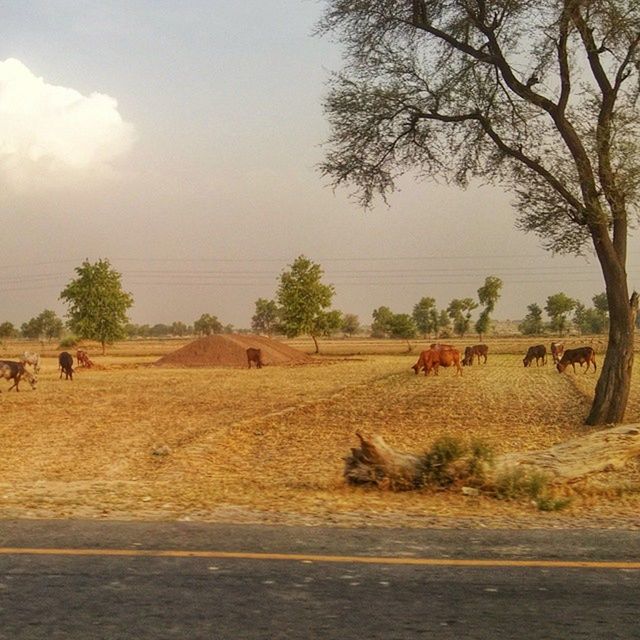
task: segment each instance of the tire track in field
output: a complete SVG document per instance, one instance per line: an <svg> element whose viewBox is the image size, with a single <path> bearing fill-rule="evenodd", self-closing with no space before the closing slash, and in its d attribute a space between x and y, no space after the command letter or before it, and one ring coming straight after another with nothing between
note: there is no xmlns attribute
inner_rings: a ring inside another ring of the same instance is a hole
<svg viewBox="0 0 640 640"><path fill-rule="evenodd" d="M259 428L261 424L268 423L292 416L298 412L310 411L315 407L322 407L360 389L366 388L371 385L397 378L405 377L405 373L396 371L372 377L354 384L348 384L332 389L327 395L311 400L302 400L257 416L253 416L232 422L214 432L192 434L190 441L183 441L180 451L180 457L185 459L183 464L175 464L163 474L163 479L169 481L174 477L182 478L192 465L202 465L210 469L215 467L215 453L212 449L226 439L234 437L234 432L244 429Z"/></svg>

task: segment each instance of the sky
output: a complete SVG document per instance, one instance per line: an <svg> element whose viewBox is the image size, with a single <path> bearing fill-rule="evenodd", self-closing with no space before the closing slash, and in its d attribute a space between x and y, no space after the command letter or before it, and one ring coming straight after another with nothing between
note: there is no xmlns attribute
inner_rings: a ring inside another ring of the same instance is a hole
<svg viewBox="0 0 640 640"><path fill-rule="evenodd" d="M547 297L560 290L590 306L592 296L605 289L595 257L554 257L542 249L537 238L517 230L509 193L476 184L465 191L435 182L404 179L390 201L364 213L345 190L334 191L317 170L329 132L322 106L329 74L342 66L338 43L312 34L324 4L315 0L187 0L8 0L2 4L0 27L0 212L3 240L0 261L0 320L19 325L48 308L64 317L66 309L58 296L83 260L108 259L135 300L129 319L136 324L192 322L205 312L239 328L249 327L257 298L275 298L279 274L301 254L324 267L324 281L335 285L334 307L370 323L372 310L384 304L397 313L409 313L422 296L431 296L443 308L454 298L474 297L488 275L499 276L505 285L493 316L497 319L521 319L533 301L543 307ZM640 287L636 237L630 240L629 277L631 286Z"/></svg>

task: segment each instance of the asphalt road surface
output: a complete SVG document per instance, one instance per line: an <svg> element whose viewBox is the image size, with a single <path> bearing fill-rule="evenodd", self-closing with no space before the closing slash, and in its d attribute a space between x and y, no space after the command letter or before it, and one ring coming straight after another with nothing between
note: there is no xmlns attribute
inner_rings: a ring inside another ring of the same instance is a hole
<svg viewBox="0 0 640 640"><path fill-rule="evenodd" d="M45 639L252 639L263 638L382 639L386 640L423 638L462 639L544 638L557 639L640 639L640 533L632 531L560 530L511 531L454 530L351 529L217 525L186 523L111 523L48 521L0 521L0 640Z"/></svg>

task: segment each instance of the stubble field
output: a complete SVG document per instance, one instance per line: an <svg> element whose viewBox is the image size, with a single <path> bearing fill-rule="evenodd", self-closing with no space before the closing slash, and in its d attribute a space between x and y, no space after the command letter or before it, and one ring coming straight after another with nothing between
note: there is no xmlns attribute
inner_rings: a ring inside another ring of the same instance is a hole
<svg viewBox="0 0 640 640"><path fill-rule="evenodd" d="M362 343L345 356L344 341L322 347L330 352L313 365L256 369L168 369L149 365L160 355L184 343L118 344L105 358L91 352L97 368L78 371L73 381L59 380L53 351L45 359L36 392L23 382L20 393L1 393L0 454L0 517L76 517L223 520L266 522L455 526L462 523L522 526L541 523L582 526L594 522L633 525L640 505L640 465L631 465L626 471L600 475L566 489L572 504L562 513L541 514L530 504L430 491L393 494L345 486L342 477L343 458L356 443L355 430L378 433L398 449L421 453L440 435L483 439L499 452L542 449L581 434L597 377L592 374L558 374L552 366L523 368L519 344L489 340L489 364L465 368L462 378L445 369L436 377L415 376L411 370L416 354L392 353L388 343ZM640 377L636 372L626 422L640 422Z"/></svg>

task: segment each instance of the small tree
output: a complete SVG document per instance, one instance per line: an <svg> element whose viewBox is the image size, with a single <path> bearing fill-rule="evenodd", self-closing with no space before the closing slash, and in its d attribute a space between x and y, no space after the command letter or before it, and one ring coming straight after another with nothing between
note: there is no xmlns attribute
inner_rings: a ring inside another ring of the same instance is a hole
<svg viewBox="0 0 640 640"><path fill-rule="evenodd" d="M342 319L341 329L343 333L350 337L357 333L360 329L360 324L358 316L354 314L345 314Z"/></svg>
<svg viewBox="0 0 640 640"><path fill-rule="evenodd" d="M412 317L408 314L394 314L391 324L391 336L394 338L403 339L407 341L408 350L411 351L411 347L409 340L416 337L417 331L416 325Z"/></svg>
<svg viewBox="0 0 640 640"><path fill-rule="evenodd" d="M539 335L543 333L544 327L542 316L542 310L537 303L533 303L527 306L528 312L524 319L518 326L520 332L525 335Z"/></svg>
<svg viewBox="0 0 640 640"><path fill-rule="evenodd" d="M68 308L69 328L81 338L100 341L104 355L106 344L125 337L125 327L128 321L126 312L133 304L133 296L122 289L121 274L114 270L107 259L102 259L93 264L85 261L75 269L77 277L69 283L61 293L59 298L67 302Z"/></svg>
<svg viewBox="0 0 640 640"><path fill-rule="evenodd" d="M214 334L221 333L223 329L223 326L216 316L206 313L201 315L199 319L194 322L194 332L198 335L208 336Z"/></svg>
<svg viewBox="0 0 640 640"><path fill-rule="evenodd" d="M469 329L472 311L479 306L470 298L466 298L464 299L455 299L451 301L447 309L448 316L453 320L453 329L461 338L467 333Z"/></svg>
<svg viewBox="0 0 640 640"><path fill-rule="evenodd" d="M561 292L548 297L545 307L547 314L550 318L550 328L561 336L564 334L567 324L568 314L576 307L576 301L565 294Z"/></svg>
<svg viewBox="0 0 640 640"><path fill-rule="evenodd" d="M0 324L0 339L13 338L18 336L18 332L15 326L10 321L6 321Z"/></svg>
<svg viewBox="0 0 640 640"><path fill-rule="evenodd" d="M495 276L488 276L485 280L484 285L478 289L478 295L480 303L484 308L480 315L475 327L476 331L482 340L482 336L488 332L490 324L490 316L493 312L496 304L500 296L500 291L503 285L502 280Z"/></svg>
<svg viewBox="0 0 640 640"><path fill-rule="evenodd" d="M330 310L332 311L324 312L319 315L316 325L319 335L329 337L339 330L342 326L343 318L342 313L338 310Z"/></svg>
<svg viewBox="0 0 640 640"><path fill-rule="evenodd" d="M279 316L279 312L277 304L274 300L268 300L260 297L255 303L255 313L252 318L251 324L251 328L257 333L265 334L270 337L277 327Z"/></svg>
<svg viewBox="0 0 640 640"><path fill-rule="evenodd" d="M424 297L414 306L412 316L418 331L423 335L425 339L431 334L437 332L438 326L438 314L435 303L435 299L430 297Z"/></svg>
<svg viewBox="0 0 640 640"><path fill-rule="evenodd" d="M174 321L171 326L171 335L181 337L188 333L188 327L184 322L180 321Z"/></svg>
<svg viewBox="0 0 640 640"><path fill-rule="evenodd" d="M441 333L450 331L451 325L451 320L448 314L446 309L442 309L438 314L436 334L437 333L438 337Z"/></svg>
<svg viewBox="0 0 640 640"><path fill-rule="evenodd" d="M323 269L318 265L301 254L280 276L280 282L277 293L277 300L280 307L280 326L287 337L293 337L304 334L311 335L315 345L315 352L319 353L317 337L322 331L323 314L330 306L335 292L332 285L326 285L322 283Z"/></svg>
<svg viewBox="0 0 640 640"><path fill-rule="evenodd" d="M388 306L382 306L372 311L373 322L371 326L371 336L377 338L387 337L391 334L394 314Z"/></svg>
<svg viewBox="0 0 640 640"><path fill-rule="evenodd" d="M58 338L62 335L64 327L62 320L58 318L54 311L46 309L38 315L22 325L21 330L24 337L31 339L39 339L46 338L49 342L54 338Z"/></svg>

